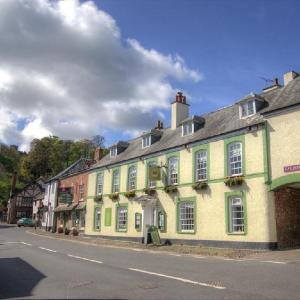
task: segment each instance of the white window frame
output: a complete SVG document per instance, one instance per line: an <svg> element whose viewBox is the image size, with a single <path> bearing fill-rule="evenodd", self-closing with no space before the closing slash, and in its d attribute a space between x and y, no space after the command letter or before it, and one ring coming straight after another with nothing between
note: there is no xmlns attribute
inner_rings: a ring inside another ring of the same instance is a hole
<svg viewBox="0 0 300 300"><path fill-rule="evenodd" d="M118 193L120 190L120 171L119 169L115 169L114 171L113 169L112 180L112 192L114 193Z"/></svg>
<svg viewBox="0 0 300 300"><path fill-rule="evenodd" d="M195 180L198 182L207 180L207 176L208 176L207 172L208 160L208 151L205 149L201 149L196 152L195 153ZM201 156L201 154L205 154L205 156Z"/></svg>
<svg viewBox="0 0 300 300"><path fill-rule="evenodd" d="M175 156L173 156L168 159L168 185L176 185L178 184L179 172L179 157ZM176 160L176 164L175 162Z"/></svg>
<svg viewBox="0 0 300 300"><path fill-rule="evenodd" d="M178 212L179 230L181 232L190 232L194 233L195 231L195 220L196 222L195 213L195 203L190 201L185 201L183 202L179 202Z"/></svg>
<svg viewBox="0 0 300 300"><path fill-rule="evenodd" d="M101 195L103 194L104 178L104 174L105 173L101 172L97 174L96 181L96 195ZM99 178L101 179L99 183Z"/></svg>
<svg viewBox="0 0 300 300"><path fill-rule="evenodd" d="M126 206L119 206L117 209L117 231L127 231L128 217L128 207Z"/></svg>
<svg viewBox="0 0 300 300"><path fill-rule="evenodd" d="M243 146L242 142L232 142L227 145L228 157L228 175L231 176L239 176L243 175ZM234 146L240 145L239 146L239 154L233 152L236 151L237 151L237 149L233 149ZM236 172L237 169L240 169L240 172ZM240 167L236 166L240 163Z"/></svg>
<svg viewBox="0 0 300 300"><path fill-rule="evenodd" d="M94 229L98 231L102 230L101 229L101 217L102 219L101 212L101 207L95 207L94 212ZM97 223L98 225L99 228L97 228Z"/></svg>
<svg viewBox="0 0 300 300"><path fill-rule="evenodd" d="M117 146L113 146L112 148L111 146L110 153L110 157L116 157L117 155Z"/></svg>
<svg viewBox="0 0 300 300"><path fill-rule="evenodd" d="M228 210L229 216L229 233L236 234L244 234L245 232L245 215L243 198L239 196L231 196L233 197L229 197L228 202L229 200L229 212ZM237 215L240 214L240 216Z"/></svg>
<svg viewBox="0 0 300 300"><path fill-rule="evenodd" d="M151 161L147 164L148 170L147 169L148 183L148 188L156 188L156 181L151 181L149 178L149 168L152 167L157 166L157 163L155 161Z"/></svg>
<svg viewBox="0 0 300 300"><path fill-rule="evenodd" d="M146 148L151 146L152 142L152 136L150 135L145 135L147 136L143 136L142 139L142 148Z"/></svg>
<svg viewBox="0 0 300 300"><path fill-rule="evenodd" d="M194 133L194 122L192 121L187 121L189 122L184 122L182 125L182 136L186 136L191 135Z"/></svg>
<svg viewBox="0 0 300 300"><path fill-rule="evenodd" d="M128 180L127 187L128 185L128 190L131 191L136 189L137 175L137 167L134 165L133 165L128 168Z"/></svg>
<svg viewBox="0 0 300 300"><path fill-rule="evenodd" d="M254 99L240 104L240 118L246 118L256 114L256 102ZM249 105L253 106L251 107L252 111L251 113L249 112L250 108Z"/></svg>

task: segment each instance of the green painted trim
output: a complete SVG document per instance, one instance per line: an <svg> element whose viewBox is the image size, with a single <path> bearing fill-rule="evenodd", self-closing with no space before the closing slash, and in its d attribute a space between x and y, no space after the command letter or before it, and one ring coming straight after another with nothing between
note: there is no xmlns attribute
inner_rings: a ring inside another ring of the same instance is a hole
<svg viewBox="0 0 300 300"><path fill-rule="evenodd" d="M93 227L93 231L95 231L100 232L101 230L102 213L102 209L101 205L94 205L94 212ZM100 228L98 229L97 230L95 226L96 216L96 209L99 208L100 208Z"/></svg>
<svg viewBox="0 0 300 300"><path fill-rule="evenodd" d="M134 216L135 223L134 223L136 231L141 232L142 228L142 214L140 213L135 213L135 218ZM139 216L140 218L140 225L138 228L136 225L136 217Z"/></svg>
<svg viewBox="0 0 300 300"><path fill-rule="evenodd" d="M245 156L246 158L245 145L245 135L238 135L240 136L235 136L225 139L224 140L224 177L230 176L228 172L228 145L234 142L238 142L242 143L242 175L245 176L246 176L246 166L245 162L246 162Z"/></svg>
<svg viewBox="0 0 300 300"><path fill-rule="evenodd" d="M192 197L177 197L176 200L176 232L179 234L190 234L195 235L197 231L197 205L196 196ZM182 232L180 228L179 215L179 205L183 203L193 203L194 205L194 231L186 232Z"/></svg>
<svg viewBox="0 0 300 300"><path fill-rule="evenodd" d="M110 207L106 207L105 209L105 213L104 220L105 218L104 223L104 225L107 227L111 226L112 220L112 208Z"/></svg>
<svg viewBox="0 0 300 300"><path fill-rule="evenodd" d="M280 177L273 180L270 186L270 191L273 191L282 186L289 185L287 184L299 183L300 181L300 173L293 173L295 174L290 174L283 176Z"/></svg>
<svg viewBox="0 0 300 300"><path fill-rule="evenodd" d="M135 190L136 192L137 187L137 183L138 167L138 163L136 162L137 163L128 164L127 166L127 170L126 175L127 173L126 184L126 191L129 191L129 170L131 167L135 167L136 169L135 187L134 191Z"/></svg>
<svg viewBox="0 0 300 300"><path fill-rule="evenodd" d="M164 233L167 232L167 215L164 209L163 208L159 208L157 211L157 217L156 215L157 221L157 226L160 232ZM160 229L159 226L159 215L162 214L164 215L164 224L163 229Z"/></svg>
<svg viewBox="0 0 300 300"><path fill-rule="evenodd" d="M125 232L125 234L128 230L128 221L129 217L128 212L128 203L124 203L120 204L121 203L116 203L115 208L115 231L118 232ZM124 230L119 230L118 227L118 208L120 208L121 207L126 207L127 209L127 216L126 229Z"/></svg>
<svg viewBox="0 0 300 300"><path fill-rule="evenodd" d="M101 171L96 173L96 178L95 191L95 195L98 195L97 191L98 183L98 175L99 177L102 173L103 179L103 184L101 185L103 185L102 189L104 186L104 171Z"/></svg>
<svg viewBox="0 0 300 300"><path fill-rule="evenodd" d="M195 146L192 149L192 173L193 171L192 178L194 184L196 181L196 153L201 150L206 150L207 152L207 176L206 180L209 180L210 176L210 144L203 144Z"/></svg>
<svg viewBox="0 0 300 300"><path fill-rule="evenodd" d="M226 234L229 235L247 235L248 231L248 225L247 208L246 193L243 191L233 191L231 192L225 192L225 226ZM231 233L229 230L229 223L230 225L229 216L229 198L234 196L241 197L243 202L244 216L244 232L242 233Z"/></svg>
<svg viewBox="0 0 300 300"><path fill-rule="evenodd" d="M155 158L146 160L145 163L145 188L149 187L148 186L149 178L148 174L149 172L148 173L149 164L154 162L154 163L158 164L158 157Z"/></svg>
<svg viewBox="0 0 300 300"><path fill-rule="evenodd" d="M177 157L178 159L178 181L177 185L180 185L180 165L181 167L180 160L180 151L175 151L177 152L173 152L167 153L165 157L166 157L166 163L168 167L170 158ZM164 182L167 186L169 184L168 181L168 176L169 170L167 167Z"/></svg>
<svg viewBox="0 0 300 300"><path fill-rule="evenodd" d="M266 184L270 184L271 180L271 174L270 176L271 171L270 160L270 138L269 133L268 124L266 121L265 123L262 134L263 136L263 158L264 164L265 182Z"/></svg>
<svg viewBox="0 0 300 300"><path fill-rule="evenodd" d="M121 177L121 169L120 167L116 167L116 168L111 169L112 174L111 181L111 193L113 193L113 184L114 172L118 170L119 172L119 193L121 189L120 185L121 179L120 181Z"/></svg>

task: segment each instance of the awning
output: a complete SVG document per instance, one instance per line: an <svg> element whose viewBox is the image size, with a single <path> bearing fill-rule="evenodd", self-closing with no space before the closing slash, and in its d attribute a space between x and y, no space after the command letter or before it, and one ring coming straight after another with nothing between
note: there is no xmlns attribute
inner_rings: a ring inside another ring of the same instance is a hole
<svg viewBox="0 0 300 300"><path fill-rule="evenodd" d="M138 197L136 197L132 200L135 201L142 203L140 204L149 204L156 205L158 200L156 199L158 198L148 195L142 195Z"/></svg>
<svg viewBox="0 0 300 300"><path fill-rule="evenodd" d="M78 204L76 203L72 203L70 204L64 204L60 205L54 209L54 213L55 212L70 211L74 209Z"/></svg>
<svg viewBox="0 0 300 300"><path fill-rule="evenodd" d="M80 202L76 208L76 210L82 210L86 208L86 202Z"/></svg>

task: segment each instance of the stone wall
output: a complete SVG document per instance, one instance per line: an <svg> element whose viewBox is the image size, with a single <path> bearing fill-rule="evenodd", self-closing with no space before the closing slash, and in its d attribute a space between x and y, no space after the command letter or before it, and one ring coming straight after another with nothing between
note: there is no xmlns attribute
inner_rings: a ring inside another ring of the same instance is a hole
<svg viewBox="0 0 300 300"><path fill-rule="evenodd" d="M300 246L300 190L289 188L281 188L280 190L275 192L275 202L276 220L276 224L278 243L278 247L281 248Z"/></svg>

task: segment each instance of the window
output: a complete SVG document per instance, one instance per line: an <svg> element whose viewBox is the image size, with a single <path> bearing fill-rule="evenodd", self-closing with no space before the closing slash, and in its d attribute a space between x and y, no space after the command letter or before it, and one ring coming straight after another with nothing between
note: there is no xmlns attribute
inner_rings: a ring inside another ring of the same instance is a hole
<svg viewBox="0 0 300 300"><path fill-rule="evenodd" d="M161 231L165 231L165 212L163 211L159 211L158 214L158 229Z"/></svg>
<svg viewBox="0 0 300 300"><path fill-rule="evenodd" d="M148 136L144 136L142 139L142 148L145 148L150 146L151 144L151 135L146 135Z"/></svg>
<svg viewBox="0 0 300 300"><path fill-rule="evenodd" d="M94 229L96 230L100 230L101 222L101 209L100 207L96 207L94 213Z"/></svg>
<svg viewBox="0 0 300 300"><path fill-rule="evenodd" d="M245 229L244 220L244 210L243 201L241 197L233 197L229 198L229 232L232 233L244 233Z"/></svg>
<svg viewBox="0 0 300 300"><path fill-rule="evenodd" d="M79 221L79 227L81 228L85 227L85 217L86 211L84 210L80 210Z"/></svg>
<svg viewBox="0 0 300 300"><path fill-rule="evenodd" d="M117 156L117 148L118 147L114 146L110 149L110 156L113 157Z"/></svg>
<svg viewBox="0 0 300 300"><path fill-rule="evenodd" d="M103 187L104 175L102 171L101 173L99 173L97 174L96 187L96 195L102 195L103 193Z"/></svg>
<svg viewBox="0 0 300 300"><path fill-rule="evenodd" d="M228 145L228 156L229 160L228 162L229 172L228 176L242 175L242 143L240 142L234 142Z"/></svg>
<svg viewBox="0 0 300 300"><path fill-rule="evenodd" d="M121 206L120 205L117 209L117 230L120 231L126 231L127 227L127 207Z"/></svg>
<svg viewBox="0 0 300 300"><path fill-rule="evenodd" d="M186 122L182 124L182 136L186 136L192 134L194 131L194 126L193 122Z"/></svg>
<svg viewBox="0 0 300 300"><path fill-rule="evenodd" d="M148 165L148 170L147 174L148 178L148 187L151 188L156 188L156 181L152 180L149 180L149 168L152 167L156 166L157 165L156 162L152 161L153 162L149 162Z"/></svg>
<svg viewBox="0 0 300 300"><path fill-rule="evenodd" d="M137 171L136 166L131 166L130 168L129 166L128 173L128 190L135 190L136 188L136 181Z"/></svg>
<svg viewBox="0 0 300 300"><path fill-rule="evenodd" d="M179 230L182 232L189 232L194 231L195 226L194 225L194 203L192 202L182 202L184 203L179 203Z"/></svg>
<svg viewBox="0 0 300 300"><path fill-rule="evenodd" d="M255 100L250 100L252 101L249 101L240 105L240 113L242 118L245 117L251 116L252 115L256 113Z"/></svg>
<svg viewBox="0 0 300 300"><path fill-rule="evenodd" d="M169 185L173 185L178 184L178 161L179 163L178 157L170 157L168 161L168 183Z"/></svg>
<svg viewBox="0 0 300 300"><path fill-rule="evenodd" d="M138 232L139 231L141 230L142 222L142 214L138 213L135 213L135 228Z"/></svg>
<svg viewBox="0 0 300 300"><path fill-rule="evenodd" d="M52 183L51 186L51 193L54 194L55 184L56 183Z"/></svg>
<svg viewBox="0 0 300 300"><path fill-rule="evenodd" d="M119 184L120 178L119 173L119 169L117 169L113 171L112 187L112 192L115 193L119 192Z"/></svg>
<svg viewBox="0 0 300 300"><path fill-rule="evenodd" d="M22 202L21 206L29 207L33 206L33 197L24 197L22 198Z"/></svg>
<svg viewBox="0 0 300 300"><path fill-rule="evenodd" d="M82 184L80 185L79 186L79 200L83 200L84 198L84 185Z"/></svg>
<svg viewBox="0 0 300 300"><path fill-rule="evenodd" d="M196 174L195 175L196 181L206 180L207 178L207 151L205 150L200 150L195 153L195 158L196 162L195 165L196 169L195 170Z"/></svg>

